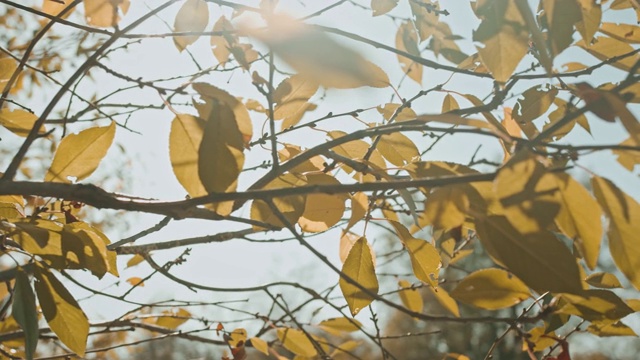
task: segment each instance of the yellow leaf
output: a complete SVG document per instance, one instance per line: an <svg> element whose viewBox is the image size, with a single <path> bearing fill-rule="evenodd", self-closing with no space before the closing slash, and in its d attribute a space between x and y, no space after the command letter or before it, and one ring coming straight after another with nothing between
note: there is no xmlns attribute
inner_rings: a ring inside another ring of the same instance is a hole
<svg viewBox="0 0 640 360"><path fill-rule="evenodd" d="M85 18L88 24L99 27L113 27L117 25L120 19L118 8L125 14L128 9L130 2L129 0L84 0Z"/></svg>
<svg viewBox="0 0 640 360"><path fill-rule="evenodd" d="M451 293L452 297L460 301L479 308L490 310L495 310L513 306L531 297L530 289L515 276L503 270L494 268L489 268L476 271L464 278Z"/></svg>
<svg viewBox="0 0 640 360"><path fill-rule="evenodd" d="M418 36L413 24L409 22L405 22L400 25L396 34L395 45L398 50L403 51L415 56L420 57L420 51L418 47ZM423 68L421 64L416 63L412 60L398 54L397 57L401 67L407 76L419 84L422 82Z"/></svg>
<svg viewBox="0 0 640 360"><path fill-rule="evenodd" d="M235 36L231 34L234 30L233 25L227 20L225 16L221 16L216 22L212 30L214 32L224 31L228 31L229 34L222 36L211 36L211 40L210 40L212 51L219 64L223 65L227 63L231 54L229 49L233 45L228 41L235 42L236 40Z"/></svg>
<svg viewBox="0 0 640 360"><path fill-rule="evenodd" d="M593 177L592 182L594 193L599 204L600 204L610 220L608 232L609 246L612 257L617 266L636 288L640 290L640 246L637 240L637 235L640 234L640 222L636 219L640 219L640 205L633 198L621 191L618 187L608 180L600 177Z"/></svg>
<svg viewBox="0 0 640 360"><path fill-rule="evenodd" d="M202 0L187 0L181 7L176 16L174 24L174 32L192 32L197 33L205 30L209 20L209 11L207 3ZM177 48L181 53L187 46L192 44L197 41L200 35L189 35L187 36L178 36L174 37L174 42Z"/></svg>
<svg viewBox="0 0 640 360"><path fill-rule="evenodd" d="M481 219L476 218L475 222L477 233L483 246L492 257L502 264L526 284L537 292L541 294L547 291L554 292L580 293L582 290L581 279L577 264L574 257L566 246L559 241L551 232L545 231L523 234L516 228L503 216L490 216Z"/></svg>
<svg viewBox="0 0 640 360"><path fill-rule="evenodd" d="M68 1L59 2L48 0L43 0L42 8L42 12L54 16L58 15L61 11L65 9L70 2ZM67 18L71 13L73 13L77 6L67 11L63 18Z"/></svg>
<svg viewBox="0 0 640 360"><path fill-rule="evenodd" d="M557 344L557 341L552 337L556 336L554 332L549 333L548 334L543 326L538 326L528 331L528 336L527 341L523 341L523 351L530 347L530 345L534 345L531 349L532 351L539 352L549 347Z"/></svg>
<svg viewBox="0 0 640 360"><path fill-rule="evenodd" d="M600 337L619 336L638 336L632 328L619 321L611 324L597 322L593 322L588 326L586 330L591 333L595 335Z"/></svg>
<svg viewBox="0 0 640 360"><path fill-rule="evenodd" d="M343 143L331 149L336 152L336 153L354 160L362 160L370 147L370 144L362 140L356 140ZM369 159L370 162L382 169L386 168L384 160L378 151L374 151ZM333 139L337 139L347 134L342 131L335 130L328 132L327 135ZM348 174L355 170L343 164L343 168ZM370 181L375 181L375 177L374 179Z"/></svg>
<svg viewBox="0 0 640 360"><path fill-rule="evenodd" d="M281 197L271 199L275 205L289 222L294 225L304 213L306 200L306 196L302 195L294 195ZM251 209L251 219L260 221L280 227L285 226L282 222L267 204L262 200L257 199L253 201ZM306 177L289 173L280 176L272 181L263 188L266 189L291 188L294 187L303 186L307 184Z"/></svg>
<svg viewBox="0 0 640 360"><path fill-rule="evenodd" d="M459 109L459 104L451 94L447 93L443 101L442 109L442 113L445 113L450 111Z"/></svg>
<svg viewBox="0 0 640 360"><path fill-rule="evenodd" d="M361 323L355 319L350 319L343 317L338 318L333 318L325 320L319 323L318 326L322 329L333 335L339 336L344 333L347 333L357 331L362 327Z"/></svg>
<svg viewBox="0 0 640 360"><path fill-rule="evenodd" d="M298 124L306 113L315 110L317 107L317 105L312 103L306 103L292 115L285 117L281 125L281 129L287 129L294 126Z"/></svg>
<svg viewBox="0 0 640 360"><path fill-rule="evenodd" d="M401 133L397 132L395 133L381 135L377 148L383 157L388 160L392 164L398 166L403 166L419 158L420 154L416 146L408 137Z"/></svg>
<svg viewBox="0 0 640 360"><path fill-rule="evenodd" d="M282 81L277 87L273 95L273 100L276 104L274 111L274 120L278 120L285 119L307 109L309 99L317 92L319 85L313 81L306 79L300 75L295 75Z"/></svg>
<svg viewBox="0 0 640 360"><path fill-rule="evenodd" d="M277 328L277 334L278 338L285 348L293 353L297 355L308 357L312 357L316 355L317 351L314 346L310 339L305 335L305 333L299 330L290 328Z"/></svg>
<svg viewBox="0 0 640 360"><path fill-rule="evenodd" d="M253 133L251 118L247 109L241 101L227 92L211 85L204 83L192 83L193 89L197 91L205 104L194 103L195 106L198 111L200 118L206 120L217 115L213 113L214 103L220 103L225 105L230 108L233 112L237 126L242 135L245 146L250 143Z"/></svg>
<svg viewBox="0 0 640 360"><path fill-rule="evenodd" d="M640 161L640 152L627 150L613 150L613 153L617 155L617 159L618 163L628 170L632 172L634 168ZM630 137L623 141L620 145L627 146L635 146L635 140Z"/></svg>
<svg viewBox="0 0 640 360"><path fill-rule="evenodd" d="M279 15L268 18L268 30L264 32L254 31L254 36L266 44L278 55L301 75L325 87L340 88L355 88L363 86L379 87L383 88L389 86L389 79L384 71L361 55L353 50L340 44L321 31L285 16Z"/></svg>
<svg viewBox="0 0 640 360"><path fill-rule="evenodd" d="M483 63L490 71L496 81L504 83L509 79L528 50L528 43L527 39L510 27L504 27L503 30L496 34L492 37L484 41L484 47L478 48L478 52Z"/></svg>
<svg viewBox="0 0 640 360"><path fill-rule="evenodd" d="M614 274L605 272L600 272L589 275L585 280L590 285L600 288L604 288L608 289L615 288L621 288L622 286L618 279Z"/></svg>
<svg viewBox="0 0 640 360"><path fill-rule="evenodd" d="M565 235L573 240L576 246L584 258L586 263L590 269L594 269L597 264L603 232L601 220L603 213L598 203L588 191L578 182L566 173L545 174L545 177L555 182L559 190L560 210L556 217L556 224Z"/></svg>
<svg viewBox="0 0 640 360"><path fill-rule="evenodd" d="M406 308L413 312L422 313L424 302L420 293L417 289L413 288L410 282L406 280L399 280L398 285L401 289L398 293L403 304Z"/></svg>
<svg viewBox="0 0 640 360"><path fill-rule="evenodd" d="M20 218L24 217L24 213L18 204L10 202L4 202L0 201L0 219Z"/></svg>
<svg viewBox="0 0 640 360"><path fill-rule="evenodd" d="M520 124L526 124L543 115L550 107L558 93L558 89L554 87L546 88L542 88L535 86L523 92L523 98L519 99L513 109L512 115L515 121Z"/></svg>
<svg viewBox="0 0 640 360"><path fill-rule="evenodd" d="M423 42L429 38L436 30L436 26L438 22L438 11L429 11L426 6L433 6L434 10L439 10L439 5L431 0L424 0L419 3L411 1L410 4L415 26L419 33L421 42Z"/></svg>
<svg viewBox="0 0 640 360"><path fill-rule="evenodd" d="M608 290L597 290L593 289L583 291L580 295L572 294L562 294L561 297L565 302L563 306L556 313L575 315L580 317L588 321L597 321L603 324L611 324L634 312L625 302L612 292Z"/></svg>
<svg viewBox="0 0 640 360"><path fill-rule="evenodd" d="M115 124L113 121L109 126L103 127L95 127L84 130L79 133L66 136L60 143L53 159L52 163L45 176L45 181L70 183L69 177L74 177L76 182L84 179L94 172L106 154L112 143L115 135Z"/></svg>
<svg viewBox="0 0 640 360"><path fill-rule="evenodd" d="M369 198L365 193L361 192L356 192L351 198L351 215L347 226L344 231L347 231L351 228L365 216L368 210L369 206Z"/></svg>
<svg viewBox="0 0 640 360"><path fill-rule="evenodd" d="M361 237L352 247L342 267L342 272L360 285L374 294L378 294L378 281L376 276L370 248L365 237ZM371 303L373 298L362 290L341 277L339 281L339 286L353 316L354 316Z"/></svg>
<svg viewBox="0 0 640 360"><path fill-rule="evenodd" d="M356 349L361 345L361 341L351 340L349 340L342 343L336 347L334 351L329 355L333 359L338 359L340 354L345 354L345 353L350 355L350 351L351 352Z"/></svg>
<svg viewBox="0 0 640 360"><path fill-rule="evenodd" d="M126 267L129 268L137 265L144 261L144 257L138 254L136 254L127 262Z"/></svg>
<svg viewBox="0 0 640 360"><path fill-rule="evenodd" d="M636 44L640 43L640 26L628 24L620 23L621 24L604 22L600 27L599 31L615 39L629 43Z"/></svg>
<svg viewBox="0 0 640 360"><path fill-rule="evenodd" d="M432 293L438 302L450 313L456 317L460 317L460 313L458 305L456 301L451 297L447 291L440 287L436 289L437 288L428 287L428 291Z"/></svg>
<svg viewBox="0 0 640 360"><path fill-rule="evenodd" d="M4 127L19 136L26 137L29 133L38 119L36 115L24 110L17 109L12 111L7 109L2 109L0 112L0 125ZM41 126L38 132L40 134L44 134L46 130L45 126Z"/></svg>
<svg viewBox="0 0 640 360"><path fill-rule="evenodd" d="M198 174L203 186L209 193L234 191L237 185L237 179L244 165L243 142L242 134L239 129L231 108L222 102L218 103L214 101L210 115L205 124L203 135L198 152Z"/></svg>
<svg viewBox="0 0 640 360"><path fill-rule="evenodd" d="M388 103L383 106L379 106L376 108L379 113L383 115L384 119L390 120L397 111L400 108L401 104ZM410 107L405 107L396 115L395 120L398 121L403 121L412 120L416 119L417 115Z"/></svg>
<svg viewBox="0 0 640 360"><path fill-rule="evenodd" d="M558 197L558 186L552 177L545 177L546 169L531 154L521 153L509 159L508 163L501 168L494 181L495 192L505 210L504 214L513 225L523 234L534 233L541 230L545 230L554 220L560 209L560 201Z"/></svg>
<svg viewBox="0 0 640 360"><path fill-rule="evenodd" d="M248 337L247 332L244 328L237 328L232 331L232 332L228 334L229 336L228 344L233 348L237 347L246 341Z"/></svg>
<svg viewBox="0 0 640 360"><path fill-rule="evenodd" d="M254 348L262 353L267 356L269 355L269 348L267 342L261 339L256 337L253 337L249 339L249 341Z"/></svg>
<svg viewBox="0 0 640 360"><path fill-rule="evenodd" d="M435 229L441 229L448 230L458 226L462 225L466 218L466 214L470 206L469 200L465 192L463 187L454 185L437 188L427 195L424 212L426 218L428 218Z"/></svg>
<svg viewBox="0 0 640 360"><path fill-rule="evenodd" d="M321 156L316 155L311 157L310 159L294 167L289 171L292 173L301 173L322 171L325 167L324 164L325 160ZM278 151L279 159L281 163L283 163L297 156L303 152L299 146L285 143L282 149Z"/></svg>
<svg viewBox="0 0 640 360"><path fill-rule="evenodd" d="M138 277L131 277L126 280L129 284L133 286L144 287L144 282L142 278Z"/></svg>
<svg viewBox="0 0 640 360"><path fill-rule="evenodd" d="M198 152L202 139L204 127L204 121L193 116L185 114L179 114L172 120L169 142L169 154L172 167L174 173L179 182L191 197L198 197L208 194L197 175L198 169Z"/></svg>
<svg viewBox="0 0 640 360"><path fill-rule="evenodd" d="M604 23L602 27L600 25L602 14L601 4L596 3L590 0L579 0L581 11L581 20L576 24L576 28L581 35L583 40L587 44L591 42L595 33L599 30L603 32Z"/></svg>
<svg viewBox="0 0 640 360"><path fill-rule="evenodd" d="M373 16L379 16L387 13L397 6L399 0L371 0L371 8L373 11Z"/></svg>
<svg viewBox="0 0 640 360"><path fill-rule="evenodd" d="M339 256L342 263L344 264L350 251L353 246L361 237L361 236L355 234L349 231L343 230L340 240L339 247ZM376 261L376 257L375 253L371 247L369 247L374 267L375 269Z"/></svg>
<svg viewBox="0 0 640 360"><path fill-rule="evenodd" d="M388 220L394 228L400 239L403 243L410 256L413 272L416 277L423 282L428 284L433 287L438 287L438 272L442 265L438 252L432 244L425 240L414 238L405 226L396 221Z"/></svg>
<svg viewBox="0 0 640 360"><path fill-rule="evenodd" d="M545 18L548 27L547 42L550 46L552 56L556 56L569 46L573 41L574 24L582 19L582 13L581 8L575 0L543 0L541 4L544 11L543 15Z"/></svg>
<svg viewBox="0 0 640 360"><path fill-rule="evenodd" d="M89 329L89 323L88 319L74 298L57 278L37 261L34 273L37 280L35 283L35 288L42 312L50 328L58 337L62 343L79 356L84 357Z"/></svg>
<svg viewBox="0 0 640 360"><path fill-rule="evenodd" d="M22 268L18 268L16 275L15 285L13 289L13 304L11 309L11 313L13 317L23 330L25 342L25 350L27 359L33 359L34 354L37 346L39 335L38 316L35 296L31 286L31 282L28 275Z"/></svg>
<svg viewBox="0 0 640 360"><path fill-rule="evenodd" d="M607 61L608 59L627 54L635 50L633 47L627 43L613 38L601 36L593 39L593 44L587 45L582 41L578 42L578 45L590 54L602 61ZM636 62L640 59L640 55L636 54L632 56L627 56L617 61L609 64L610 65L627 72L631 69Z"/></svg>
<svg viewBox="0 0 640 360"><path fill-rule="evenodd" d="M181 308L176 311L170 310L163 311L164 316L159 316L156 321L156 325L170 329L174 330L184 323L189 320L191 316L191 312Z"/></svg>
<svg viewBox="0 0 640 360"><path fill-rule="evenodd" d="M345 202L346 198L344 194L326 194L319 193L307 195L303 215L298 219L298 223L303 231L310 232L319 232L327 230L340 221L345 210ZM341 183L332 176L325 174L308 174L307 179L308 185L338 185Z"/></svg>

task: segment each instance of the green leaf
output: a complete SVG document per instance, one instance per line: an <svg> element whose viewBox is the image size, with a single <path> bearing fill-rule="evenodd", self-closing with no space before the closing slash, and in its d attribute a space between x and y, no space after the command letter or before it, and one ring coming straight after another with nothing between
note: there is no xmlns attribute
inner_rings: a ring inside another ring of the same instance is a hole
<svg viewBox="0 0 640 360"><path fill-rule="evenodd" d="M604 211L610 219L609 228L607 232L609 240L609 246L612 258L618 267L636 289L640 289L640 245L637 240L637 237L640 232L640 222L636 219L640 219L640 204L628 195L623 192L614 184L610 181L606 179L598 177L593 177L592 182L594 193L598 202L602 207Z"/></svg>
<svg viewBox="0 0 640 360"><path fill-rule="evenodd" d="M232 108L221 102L217 103L213 101L210 115L205 124L202 141L198 151L198 175L204 187L209 193L234 191L237 185L237 181L244 164L244 147L242 134L239 129Z"/></svg>
<svg viewBox="0 0 640 360"><path fill-rule="evenodd" d="M206 29L209 19L209 11L207 3L202 0L187 0L181 7L176 16L174 24L174 32L202 32ZM198 40L199 35L190 35L186 36L177 36L173 38L176 47L181 52L188 46Z"/></svg>
<svg viewBox="0 0 640 360"><path fill-rule="evenodd" d="M513 275L503 270L494 268L489 268L476 271L464 278L451 293L452 297L460 301L479 308L490 310L496 310L513 306L518 304L531 297L530 289L523 282Z"/></svg>
<svg viewBox="0 0 640 360"><path fill-rule="evenodd" d="M370 248L365 237L361 237L352 247L342 267L342 272L360 285L374 294L378 294L378 281L376 276ZM353 317L372 302L373 298L358 287L341 277L339 281L339 285Z"/></svg>
<svg viewBox="0 0 640 360"><path fill-rule="evenodd" d="M84 130L77 134L72 134L65 137L60 143L54 157L51 165L45 176L45 181L60 182L70 183L69 177L74 177L76 182L86 178L94 172L106 154L112 143L115 135L116 126L114 121L109 126L103 127L95 127Z"/></svg>
<svg viewBox="0 0 640 360"><path fill-rule="evenodd" d="M482 218L477 218L475 223L478 235L484 247L491 256L506 267L526 284L540 294L548 291L555 292L580 293L582 289L579 270L575 260L569 249L565 246L550 232L544 230L534 233L522 234L504 216L490 216Z"/></svg>
<svg viewBox="0 0 640 360"><path fill-rule="evenodd" d="M27 111L18 109L15 110L3 109L0 112L0 125L4 127L19 136L26 137L29 133L38 119L36 115ZM38 132L40 134L44 134L46 130L45 126L41 126Z"/></svg>
<svg viewBox="0 0 640 360"><path fill-rule="evenodd" d="M16 279L14 289L14 297L12 311L12 315L24 332L25 336L25 353L28 360L33 359L38 342L39 335L38 316L36 307L35 296L28 276L26 272L19 268L16 275Z"/></svg>
<svg viewBox="0 0 640 360"><path fill-rule="evenodd" d="M37 262L34 274L37 280L35 284L35 288L43 314L52 331L56 334L62 343L79 356L84 356L89 329L89 321L77 302L59 280L47 269Z"/></svg>
<svg viewBox="0 0 640 360"><path fill-rule="evenodd" d="M401 289L398 293L403 304L406 308L414 312L421 313L423 310L424 302L420 293L417 289L413 288L410 282L406 280L399 280L398 285Z"/></svg>
<svg viewBox="0 0 640 360"><path fill-rule="evenodd" d="M286 349L297 355L305 357L312 357L316 355L317 351L311 341L304 332L300 330L289 328L277 328L277 336L280 341Z"/></svg>

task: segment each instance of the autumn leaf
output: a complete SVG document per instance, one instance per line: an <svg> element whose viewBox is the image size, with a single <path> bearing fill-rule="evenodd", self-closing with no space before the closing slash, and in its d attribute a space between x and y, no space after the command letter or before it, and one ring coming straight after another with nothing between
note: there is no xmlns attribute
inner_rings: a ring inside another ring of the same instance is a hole
<svg viewBox="0 0 640 360"><path fill-rule="evenodd" d="M278 338L285 348L295 354L301 356L308 357L312 357L316 355L317 351L305 333L297 329L287 328L277 328L277 334Z"/></svg>
<svg viewBox="0 0 640 360"><path fill-rule="evenodd" d="M368 243L363 236L351 248L342 268L343 273L350 278L372 293L378 294L378 282ZM357 315L361 310L372 302L373 298L368 294L355 285L341 277L339 281L340 288L345 299L353 316Z"/></svg>
<svg viewBox="0 0 640 360"><path fill-rule="evenodd" d="M451 293L452 297L460 301L483 309L494 310L514 306L531 297L530 289L523 282L513 275L503 270L494 268L489 268L473 272L462 280Z"/></svg>
<svg viewBox="0 0 640 360"><path fill-rule="evenodd" d="M106 154L112 143L115 135L115 124L113 121L109 126L103 127L95 127L84 130L76 134L67 135L60 143L53 159L52 163L45 176L45 181L71 183L70 177L75 178L76 182L84 179L94 172Z"/></svg>
<svg viewBox="0 0 640 360"><path fill-rule="evenodd" d="M177 13L174 24L174 31L179 32L191 32L195 33L202 32L206 29L209 19L209 12L207 3L202 0L186 0ZM195 35L179 36L174 37L174 42L177 49L181 52L188 46L197 41L200 35L194 34Z"/></svg>

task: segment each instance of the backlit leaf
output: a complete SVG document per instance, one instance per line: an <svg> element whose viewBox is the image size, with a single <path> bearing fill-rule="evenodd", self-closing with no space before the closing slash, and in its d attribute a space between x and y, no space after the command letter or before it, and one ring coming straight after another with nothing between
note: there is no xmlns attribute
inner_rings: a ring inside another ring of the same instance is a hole
<svg viewBox="0 0 640 360"><path fill-rule="evenodd" d="M431 0L422 0L424 1L417 2L411 1L409 2L413 16L415 26L419 33L420 38L420 42L423 42L429 38L436 30L436 26L439 21L438 18L438 12L433 10L439 9L438 2L435 3ZM428 7L432 7L432 11L429 11Z"/></svg>
<svg viewBox="0 0 640 360"><path fill-rule="evenodd" d="M506 267L526 284L540 294L547 291L554 292L561 292L578 293L582 291L581 279L578 267L573 256L567 247L562 244L552 233L543 230L535 233L523 234L504 217L500 216L489 216L475 221L477 233L484 247L491 256Z"/></svg>
<svg viewBox="0 0 640 360"><path fill-rule="evenodd" d="M85 18L88 24L99 27L112 27L117 25L120 19L118 9L124 13L126 13L130 4L130 0L111 1L113 0L84 0Z"/></svg>
<svg viewBox="0 0 640 360"><path fill-rule="evenodd" d="M376 108L379 113L383 115L386 120L390 120L395 113L396 113L401 104L388 103L383 106L379 106ZM412 120L416 119L417 115L410 107L404 107L395 117L395 121L401 121Z"/></svg>
<svg viewBox="0 0 640 360"><path fill-rule="evenodd" d="M399 0L371 0L371 7L373 11L373 16L379 16L384 14L392 10L392 9L396 7Z"/></svg>
<svg viewBox="0 0 640 360"><path fill-rule="evenodd" d="M359 330L363 326L358 320L354 319L350 319L343 317L333 318L324 320L318 324L320 328L334 335L338 336L345 333L354 332Z"/></svg>
<svg viewBox="0 0 640 360"><path fill-rule="evenodd" d="M202 0L186 0L177 13L174 24L174 31L179 32L195 32L193 33L203 32L208 24L209 18L209 10L206 2ZM182 52L187 46L192 44L197 41L200 35L194 35L182 36L173 37L176 48Z"/></svg>
<svg viewBox="0 0 640 360"><path fill-rule="evenodd" d="M228 31L230 34L223 36L212 36L210 41L213 54L219 64L223 65L227 63L230 57L231 53L229 49L232 45L228 41L235 42L235 37L230 33L234 30L233 26L225 16L221 16L216 22L213 27L212 31L217 32L224 31Z"/></svg>
<svg viewBox="0 0 640 360"><path fill-rule="evenodd" d="M356 192L351 198L351 215L345 231L347 231L363 218L366 214L368 210L369 206L369 198L365 193L361 192Z"/></svg>
<svg viewBox="0 0 640 360"><path fill-rule="evenodd" d="M237 328L228 334L227 341L229 345L230 346L234 348L241 346L246 341L248 337L246 329L242 328Z"/></svg>
<svg viewBox="0 0 640 360"><path fill-rule="evenodd" d="M619 321L611 324L605 323L593 322L588 326L586 330L591 333L598 336L602 337L619 336L638 336L633 329L623 323Z"/></svg>
<svg viewBox="0 0 640 360"><path fill-rule="evenodd" d="M566 173L556 173L544 175L549 179L556 182L559 191L560 209L556 217L556 223L563 233L568 237L574 240L575 244L584 258L586 263L590 269L594 269L597 264L603 232L601 220L603 215L602 210L591 194L578 182Z"/></svg>
<svg viewBox="0 0 640 360"><path fill-rule="evenodd" d="M604 324L611 324L634 312L625 302L612 292L608 290L586 290L579 295L575 294L562 294L561 297L565 302L564 306L557 310L558 313L575 315L589 321L598 321Z"/></svg>
<svg viewBox="0 0 640 360"><path fill-rule="evenodd" d="M324 164L325 160L320 156L316 155L294 167L289 171L292 173L297 173L316 172L321 171L325 168ZM303 152L302 148L296 145L290 144L285 143L282 149L278 151L278 154L280 162L283 163L297 156Z"/></svg>
<svg viewBox="0 0 640 360"><path fill-rule="evenodd" d="M277 334L278 338L285 348L295 354L301 356L308 357L312 357L316 355L317 351L314 346L310 339L301 330L290 328L277 328Z"/></svg>
<svg viewBox="0 0 640 360"><path fill-rule="evenodd" d="M342 267L342 272L360 285L374 294L378 294L378 281L376 276L370 248L365 237L361 237L352 247ZM359 313L361 310L372 302L373 298L362 290L341 277L339 281L339 286L353 316Z"/></svg>
<svg viewBox="0 0 640 360"><path fill-rule="evenodd" d="M640 232L640 222L636 220L640 218L640 205L632 198L623 192L614 184L610 181L606 179L598 177L593 177L592 182L594 193L598 202L602 207L610 220L608 232L609 246L612 257L617 266L636 288L640 290L640 245L637 240L637 236Z"/></svg>
<svg viewBox="0 0 640 360"><path fill-rule="evenodd" d="M295 224L304 213L306 200L306 196L302 195L291 195L272 199L275 205L291 224ZM268 205L262 200L257 199L253 201L251 209L251 219L260 221L280 227L285 226ZM289 173L278 177L265 186L264 189L289 188L306 185L306 178L301 175L295 175Z"/></svg>
<svg viewBox="0 0 640 360"><path fill-rule="evenodd" d="M399 132L389 134L381 135L377 148L384 158L394 165L399 166L403 166L420 157L420 154L415 144L405 135Z"/></svg>
<svg viewBox="0 0 640 360"><path fill-rule="evenodd" d="M443 101L442 109L442 113L445 113L450 111L459 109L460 108L458 103L455 99L451 94L447 93Z"/></svg>
<svg viewBox="0 0 640 360"><path fill-rule="evenodd" d="M640 43L640 26L629 24L619 23L612 23L604 22L600 27L599 31L613 38L629 43L636 44Z"/></svg>
<svg viewBox="0 0 640 360"><path fill-rule="evenodd" d="M438 272L442 265L440 257L437 250L432 244L425 240L414 238L410 233L406 227L398 222L389 220L409 254L411 261L413 272L416 277L423 282L433 287L437 287L438 283Z"/></svg>
<svg viewBox="0 0 640 360"><path fill-rule="evenodd" d="M496 194L505 210L504 214L513 225L523 234L531 233L546 229L553 221L560 209L560 205L557 194L558 186L553 178L545 177L546 171L543 165L538 162L534 157L521 152L518 156L514 156L500 170L494 181Z"/></svg>
<svg viewBox="0 0 640 360"><path fill-rule="evenodd" d="M383 70L353 50L340 44L321 31L285 16L279 15L268 19L268 31L264 32L255 31L254 36L266 44L279 56L300 74L306 78L325 87L336 88L355 88L363 86L379 87L383 88L389 86L389 78Z"/></svg>
<svg viewBox="0 0 640 360"><path fill-rule="evenodd" d="M530 289L523 282L513 275L503 270L495 268L489 268L476 271L464 278L451 293L452 297L460 301L479 308L490 310L495 310L513 306L518 304L531 297Z"/></svg>
<svg viewBox="0 0 640 360"><path fill-rule="evenodd" d="M421 313L424 306L424 302L420 293L418 289L413 288L410 282L406 280L399 280L398 285L401 289L398 293L403 304L406 308L414 312Z"/></svg>
<svg viewBox="0 0 640 360"><path fill-rule="evenodd" d="M2 109L0 112L0 125L4 127L19 136L26 137L33 127L38 118L36 115L24 110L18 109L14 110ZM46 128L42 125L37 133L42 134L46 132Z"/></svg>
<svg viewBox="0 0 640 360"><path fill-rule="evenodd" d="M237 180L244 164L244 156L243 152L244 146L242 134L239 129L232 109L222 102L218 103L213 102L211 112L205 124L202 140L198 152L198 174L204 188L209 192L221 192L234 191L237 185Z"/></svg>
<svg viewBox="0 0 640 360"><path fill-rule="evenodd" d="M578 2L580 6L581 14L581 20L576 24L576 28L581 35L584 42L588 44L592 40L594 35L598 30L602 31L602 27L600 25L602 14L601 4L595 2L591 0L579 0Z"/></svg>
<svg viewBox="0 0 640 360"><path fill-rule="evenodd" d="M52 163L45 176L45 181L58 182L71 182L67 177L73 177L77 181L83 180L94 172L106 154L112 143L115 135L115 124L113 121L109 126L103 127L95 127L84 130L76 134L72 134L65 137L60 143L53 159Z"/></svg>
<svg viewBox="0 0 640 360"><path fill-rule="evenodd" d="M18 268L14 289L13 297L12 315L24 332L25 342L25 348L26 358L29 360L33 359L38 342L39 335L38 316L36 306L35 296L28 276L24 270Z"/></svg>
<svg viewBox="0 0 640 360"><path fill-rule="evenodd" d="M428 194L425 203L424 215L429 219L434 228L448 230L461 225L466 220L466 214L470 207L469 200L462 186L453 185L440 187Z"/></svg>
<svg viewBox="0 0 640 360"><path fill-rule="evenodd" d="M269 348L267 342L261 339L256 337L253 337L249 339L249 340L251 344L255 349L268 356L269 354Z"/></svg>
<svg viewBox="0 0 640 360"><path fill-rule="evenodd" d="M50 328L57 335L61 342L74 352L80 356L84 356L89 329L89 322L87 317L74 298L57 278L47 269L37 262L34 274L36 278L35 287L40 306Z"/></svg>
<svg viewBox="0 0 640 360"><path fill-rule="evenodd" d="M440 287L438 288L434 288L428 287L428 291L430 291L439 303L450 313L456 317L460 317L460 313L458 305L456 301L451 297L447 291Z"/></svg>
<svg viewBox="0 0 640 360"><path fill-rule="evenodd" d="M344 194L330 194L317 193L307 195L303 214L298 221L298 223L303 231L312 232L319 232L327 230L340 221L345 210L345 202L346 198ZM308 185L338 185L341 183L332 176L325 174L308 174L307 179Z"/></svg>
<svg viewBox="0 0 640 360"><path fill-rule="evenodd" d="M613 153L617 155L617 159L618 163L628 170L632 172L636 164L640 164L640 152L635 151L619 150L613 150ZM635 142L633 138L630 137L623 141L620 145L627 146L634 146Z"/></svg>
<svg viewBox="0 0 640 360"><path fill-rule="evenodd" d="M284 119L286 126L283 123L283 128L295 125L307 110L311 110L309 100L318 90L318 84L312 81L305 79L299 75L295 75L282 81L275 90L273 97L276 104L274 111L274 120L280 120Z"/></svg>
<svg viewBox="0 0 640 360"><path fill-rule="evenodd" d="M544 114L549 108L553 102L558 92L557 88L553 87L549 88L540 88L536 86L529 89L523 93L523 98L519 99L513 109L512 115L514 119L517 122L521 124L530 122Z"/></svg>
<svg viewBox="0 0 640 360"><path fill-rule="evenodd" d="M138 254L136 254L127 262L126 267L129 268L137 265L144 261L144 257Z"/></svg>
<svg viewBox="0 0 640 360"><path fill-rule="evenodd" d="M143 279L140 277L130 277L126 280L131 286L144 287L145 284Z"/></svg>
<svg viewBox="0 0 640 360"><path fill-rule="evenodd" d="M548 33L547 40L550 45L551 54L555 57L570 45L573 41L572 37L574 24L582 19L582 14L581 7L576 0L542 0L541 4L544 12L548 29Z"/></svg>
<svg viewBox="0 0 640 360"><path fill-rule="evenodd" d="M614 274L605 272L600 272L589 275L585 280L590 285L600 288L610 289L613 288L621 288L622 286L618 279Z"/></svg>
<svg viewBox="0 0 640 360"><path fill-rule="evenodd" d="M395 41L395 45L398 50L406 52L412 55L420 57L420 51L418 47L418 42L419 42L417 33L411 22L405 22L400 25L397 31ZM416 63L412 60L401 55L397 55L398 60L403 71L413 80L420 84L422 83L423 68L421 64Z"/></svg>
<svg viewBox="0 0 640 360"><path fill-rule="evenodd" d="M199 197L207 194L207 193L198 176L198 154L204 130L204 121L194 116L185 114L179 114L172 120L169 142L169 155L173 171L179 182L191 197Z"/></svg>
<svg viewBox="0 0 640 360"><path fill-rule="evenodd" d="M585 45L584 42L579 42L578 45L590 54L602 61L605 61L612 58L630 53L634 51L633 47L627 43L613 38L601 36L601 37L594 38L593 44ZM629 71L638 60L640 57L637 53L635 55L622 58L617 61L609 64L624 71Z"/></svg>
<svg viewBox="0 0 640 360"><path fill-rule="evenodd" d="M173 310L169 310L163 311L164 316L158 317L156 321L156 325L170 329L174 330L187 321L188 321L191 316L190 312L180 307L177 311Z"/></svg>

